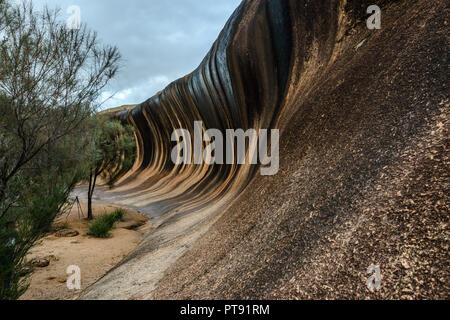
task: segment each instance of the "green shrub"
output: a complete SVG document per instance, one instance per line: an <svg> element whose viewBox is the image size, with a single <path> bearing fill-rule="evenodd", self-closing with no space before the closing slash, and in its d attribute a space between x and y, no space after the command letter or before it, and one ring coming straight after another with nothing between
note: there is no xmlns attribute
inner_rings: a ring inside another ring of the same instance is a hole
<svg viewBox="0 0 450 320"><path fill-rule="evenodd" d="M112 228L114 224L112 220L110 215L106 215L96 219L92 222L89 225L89 230L88 234L97 238L106 238L110 237L110 233L109 232Z"/></svg>
<svg viewBox="0 0 450 320"><path fill-rule="evenodd" d="M123 221L125 213L126 212L122 209L119 208L117 209L111 214L113 217L116 223L118 221Z"/></svg>
<svg viewBox="0 0 450 320"><path fill-rule="evenodd" d="M96 219L89 224L89 230L88 234L97 238L106 238L110 237L110 231L113 227L116 222L122 220L124 216L124 211L121 209L116 209L113 213L104 215Z"/></svg>
<svg viewBox="0 0 450 320"><path fill-rule="evenodd" d="M11 208L4 214L0 214L0 300L16 300L27 290L29 283L30 268L26 259L27 254L36 242L49 231L52 223L60 211L61 208L67 200L69 194L75 185L75 180L68 186L63 183L59 184L51 185L49 181L40 177L34 177L39 183L31 181L27 186L27 190L22 191L21 198L17 201L17 205ZM49 176L48 179L52 178L56 180L58 176Z"/></svg>

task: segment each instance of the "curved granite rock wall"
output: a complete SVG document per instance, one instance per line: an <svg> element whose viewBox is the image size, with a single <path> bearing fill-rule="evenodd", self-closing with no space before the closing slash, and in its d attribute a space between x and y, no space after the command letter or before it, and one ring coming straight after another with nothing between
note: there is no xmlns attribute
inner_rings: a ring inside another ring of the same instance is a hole
<svg viewBox="0 0 450 320"><path fill-rule="evenodd" d="M448 298L449 179L448 134L449 123L448 82L448 4L440 0L375 1L383 8L382 30L368 30L365 23L367 3L363 1L250 0L242 3L199 68L135 109L118 115L138 128L139 160L113 193L114 201L142 207L150 214L167 213L165 222L147 236L137 250L82 295L89 299L309 299L401 299ZM207 128L281 128L279 174L261 177L255 167L246 166L174 166L170 160L170 135L175 128L192 128L194 120L202 120ZM382 284L380 290L371 293L366 286L367 270L370 265L381 266Z"/></svg>
<svg viewBox="0 0 450 320"><path fill-rule="evenodd" d="M363 1L354 1L349 5L346 1L248 0L242 2L233 14L200 66L190 74L172 83L156 95L133 109L116 114L118 118L131 124L136 128L138 151L137 160L132 170L120 181L114 195L117 200L121 199L155 215L159 215L175 210L185 213L192 212L217 203L226 204L236 196L249 182L257 172L257 165L174 165L171 159L171 151L176 144L170 140L173 131L180 128L188 129L194 137L194 121L202 121L206 130L212 128L219 129L225 134L225 129L262 129L281 128L292 113L299 92L306 91L332 58L336 45L348 26L350 15L363 16Z"/></svg>

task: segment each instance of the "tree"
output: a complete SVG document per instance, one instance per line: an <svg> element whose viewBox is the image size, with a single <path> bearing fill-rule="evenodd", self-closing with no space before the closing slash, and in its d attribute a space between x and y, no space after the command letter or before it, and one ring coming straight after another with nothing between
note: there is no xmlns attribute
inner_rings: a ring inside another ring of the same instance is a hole
<svg viewBox="0 0 450 320"><path fill-rule="evenodd" d="M38 13L28 1L20 5L13 5L4 0L0 0L0 263L0 299L16 299L24 292L27 283L23 281L26 254L33 245L49 228L53 220L64 206L73 187L82 178L88 155L85 151L89 135L85 131L85 122L94 114L101 91L116 74L120 57L117 48L98 44L96 34L83 26L79 29L69 30L63 21L59 21L59 10L45 9Z"/></svg>
<svg viewBox="0 0 450 320"><path fill-rule="evenodd" d="M98 97L100 91L116 73L119 56L117 48L111 47L99 48L97 41L96 34L88 31L85 26L78 30L68 30L64 24L58 20L57 11L44 10L42 14L35 13L31 5L24 4L20 7L13 7L10 11L11 16L4 30L4 38L0 43L0 94L7 96L9 110L0 110L10 118L4 121L5 131L12 133L11 138L22 147L9 153L4 149L0 160L0 201L4 200L6 184L16 173L45 147L71 132L92 114L92 104Z"/></svg>
<svg viewBox="0 0 450 320"><path fill-rule="evenodd" d="M120 176L131 168L134 162L136 155L136 143L134 135L134 129L129 125L122 125L120 121L110 119L103 117L99 117L97 121L94 125L95 129L92 141L92 165L89 173L88 198L88 218L90 221L93 217L92 208L92 199L99 175L103 177L105 182L112 188Z"/></svg>

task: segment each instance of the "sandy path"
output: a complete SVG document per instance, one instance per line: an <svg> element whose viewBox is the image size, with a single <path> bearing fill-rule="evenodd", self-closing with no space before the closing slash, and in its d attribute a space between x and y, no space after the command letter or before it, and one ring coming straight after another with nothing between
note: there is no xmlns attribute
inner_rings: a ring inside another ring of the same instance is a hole
<svg viewBox="0 0 450 320"><path fill-rule="evenodd" d="M150 219L135 211L128 209L124 219L126 223L118 224L111 232L112 237L107 239L98 239L87 236L88 222L79 216L77 208L73 208L68 216L62 216L54 223L79 231L79 236L68 238L59 238L52 234L42 239L30 252L29 259L41 258L48 258L50 265L44 268L36 268L31 278L29 290L20 298L24 300L49 300L74 299L78 297L81 291L94 283L120 262L141 243L145 234L152 228L152 223L145 223ZM67 266L76 265L81 269L81 290L68 290L66 282L69 276L66 272ZM94 205L94 217L113 211L115 206L97 201ZM120 227L131 222L144 225L134 230L130 230ZM81 200L82 208L85 214L87 212L85 201Z"/></svg>

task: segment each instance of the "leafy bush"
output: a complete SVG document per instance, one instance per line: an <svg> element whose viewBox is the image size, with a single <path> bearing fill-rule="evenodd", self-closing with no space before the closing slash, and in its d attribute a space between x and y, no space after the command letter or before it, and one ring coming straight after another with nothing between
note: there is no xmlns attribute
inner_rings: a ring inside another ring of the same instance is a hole
<svg viewBox="0 0 450 320"><path fill-rule="evenodd" d="M54 220L62 212L75 185L86 176L86 169L91 167L89 147L93 132L86 125L95 113L103 87L116 75L120 55L115 47L100 45L94 32L85 27L74 30L67 28L64 19L58 15L58 10L45 9L41 11L34 10L31 1L20 1L0 0L0 193L0 300L16 300L27 290L28 282L25 276L29 271L25 257L36 242L49 231Z"/></svg>
<svg viewBox="0 0 450 320"><path fill-rule="evenodd" d="M98 218L89 224L89 230L88 234L97 238L106 238L110 237L110 233L109 232L112 228L114 223L111 223L111 220L109 216L104 216L99 218Z"/></svg>
<svg viewBox="0 0 450 320"><path fill-rule="evenodd" d="M20 198L17 204L0 217L0 300L14 300L19 298L28 288L28 276L30 272L26 258L27 253L40 237L49 231L51 224L60 211L62 206L66 203L68 195L75 185L78 180L74 179L72 183L64 183L51 185L43 179L39 179L36 187L34 183L28 186L26 195L26 199ZM53 177L55 181L58 177Z"/></svg>
<svg viewBox="0 0 450 320"><path fill-rule="evenodd" d="M133 126L123 124L117 120L112 120L104 115L96 116L92 123L94 132L90 146L92 155L91 162L91 168L86 177L89 183L88 188L88 219L93 219L92 206L92 200L98 177L102 177L107 184L112 189L117 181L128 171L132 168L136 158L136 152L137 148Z"/></svg>
<svg viewBox="0 0 450 320"><path fill-rule="evenodd" d="M116 209L113 213L104 215L96 219L89 224L89 230L88 234L97 238L106 238L110 237L110 231L113 227L116 222L122 220L125 212L121 209Z"/></svg>
<svg viewBox="0 0 450 320"><path fill-rule="evenodd" d="M115 221L123 221L125 213L125 211L124 210L119 208L120 209L117 209L111 214L113 217Z"/></svg>

